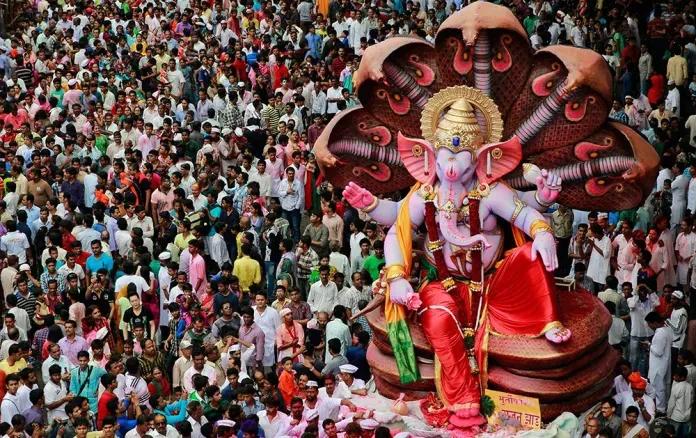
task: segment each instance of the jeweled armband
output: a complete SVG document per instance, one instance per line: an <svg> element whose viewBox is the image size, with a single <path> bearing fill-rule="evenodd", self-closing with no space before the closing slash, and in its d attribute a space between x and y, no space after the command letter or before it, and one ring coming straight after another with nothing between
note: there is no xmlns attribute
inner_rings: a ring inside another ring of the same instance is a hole
<svg viewBox="0 0 696 438"><path fill-rule="evenodd" d="M385 268L385 273L384 277L385 281L390 282L397 279L401 278L405 278L406 273L403 265L398 265L394 264L396 265L391 265Z"/></svg>

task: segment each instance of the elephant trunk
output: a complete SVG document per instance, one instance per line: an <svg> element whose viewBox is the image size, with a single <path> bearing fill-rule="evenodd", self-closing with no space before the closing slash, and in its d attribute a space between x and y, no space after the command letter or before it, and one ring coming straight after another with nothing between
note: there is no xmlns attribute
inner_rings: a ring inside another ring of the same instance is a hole
<svg viewBox="0 0 696 438"><path fill-rule="evenodd" d="M449 212L440 210L438 214L440 230L444 239L451 244L464 248L470 248L480 241L471 236L467 236L460 232L457 226L457 212Z"/></svg>

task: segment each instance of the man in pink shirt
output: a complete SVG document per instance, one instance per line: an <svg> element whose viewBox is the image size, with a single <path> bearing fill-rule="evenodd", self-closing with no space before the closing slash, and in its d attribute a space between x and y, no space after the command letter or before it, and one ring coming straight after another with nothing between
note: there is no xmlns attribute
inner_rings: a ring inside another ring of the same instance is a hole
<svg viewBox="0 0 696 438"><path fill-rule="evenodd" d="M272 181L271 197L279 197L277 190L279 184L283 177L284 173L284 167L282 159L278 158L276 154L277 152L276 147L270 147L267 152L268 158L264 161L266 161L267 172L271 175Z"/></svg>
<svg viewBox="0 0 696 438"><path fill-rule="evenodd" d="M189 280L192 285L195 292L199 299L202 299L206 291L207 283L206 269L204 260L200 253L203 249L203 241L195 239L190 241L188 247L191 258L189 266Z"/></svg>
<svg viewBox="0 0 696 438"><path fill-rule="evenodd" d="M151 196L152 216L156 221L159 217L159 214L165 211L170 211L173 207L173 202L175 198L174 191L171 187L171 182L169 177L164 177L161 181L160 187L153 192Z"/></svg>
<svg viewBox="0 0 696 438"><path fill-rule="evenodd" d="M68 82L68 91L64 94L63 99L63 108L72 108L73 104L81 103L83 92L77 88L78 82L76 79L70 79Z"/></svg>

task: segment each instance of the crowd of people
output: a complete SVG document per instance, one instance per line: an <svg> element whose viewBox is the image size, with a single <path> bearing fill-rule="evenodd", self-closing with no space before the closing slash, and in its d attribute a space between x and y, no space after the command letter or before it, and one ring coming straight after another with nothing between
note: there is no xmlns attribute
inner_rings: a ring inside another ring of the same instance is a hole
<svg viewBox="0 0 696 438"><path fill-rule="evenodd" d="M327 122L337 113L357 105L352 77L366 48L387 38L410 34L432 42L438 27L449 14L463 6L462 1L338 0L111 2L32 0L0 42L0 171L3 175L0 208L0 282L4 295L0 351L0 436L71 437L387 437L386 417L370 408L371 372L365 356L372 332L365 317L384 258L384 229L342 200L341 189L325 182L311 150ZM603 54L613 73L614 102L610 117L640 131L663 157L654 194L638 210L604 213L572 211L560 205L549 212L561 261L558 276L571 276L582 293L596 293L614 317L608 340L624 356L613 393L585 423L587 437L644 437L658 424L662 436L690 437L696 369L687 337L696 262L696 162L691 154L696 146L696 6L691 2L515 0L504 3L519 17L535 50L556 43L590 48Z"/></svg>

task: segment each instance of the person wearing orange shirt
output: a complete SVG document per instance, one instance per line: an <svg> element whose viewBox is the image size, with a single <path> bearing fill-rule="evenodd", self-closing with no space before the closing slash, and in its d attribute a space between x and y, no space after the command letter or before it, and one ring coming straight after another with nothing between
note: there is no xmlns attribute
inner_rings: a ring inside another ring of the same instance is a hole
<svg viewBox="0 0 696 438"><path fill-rule="evenodd" d="M292 399L294 397L299 393L299 388L295 380L292 367L292 360L289 356L282 360L282 371L279 377L279 384L278 386L286 406L289 406Z"/></svg>

